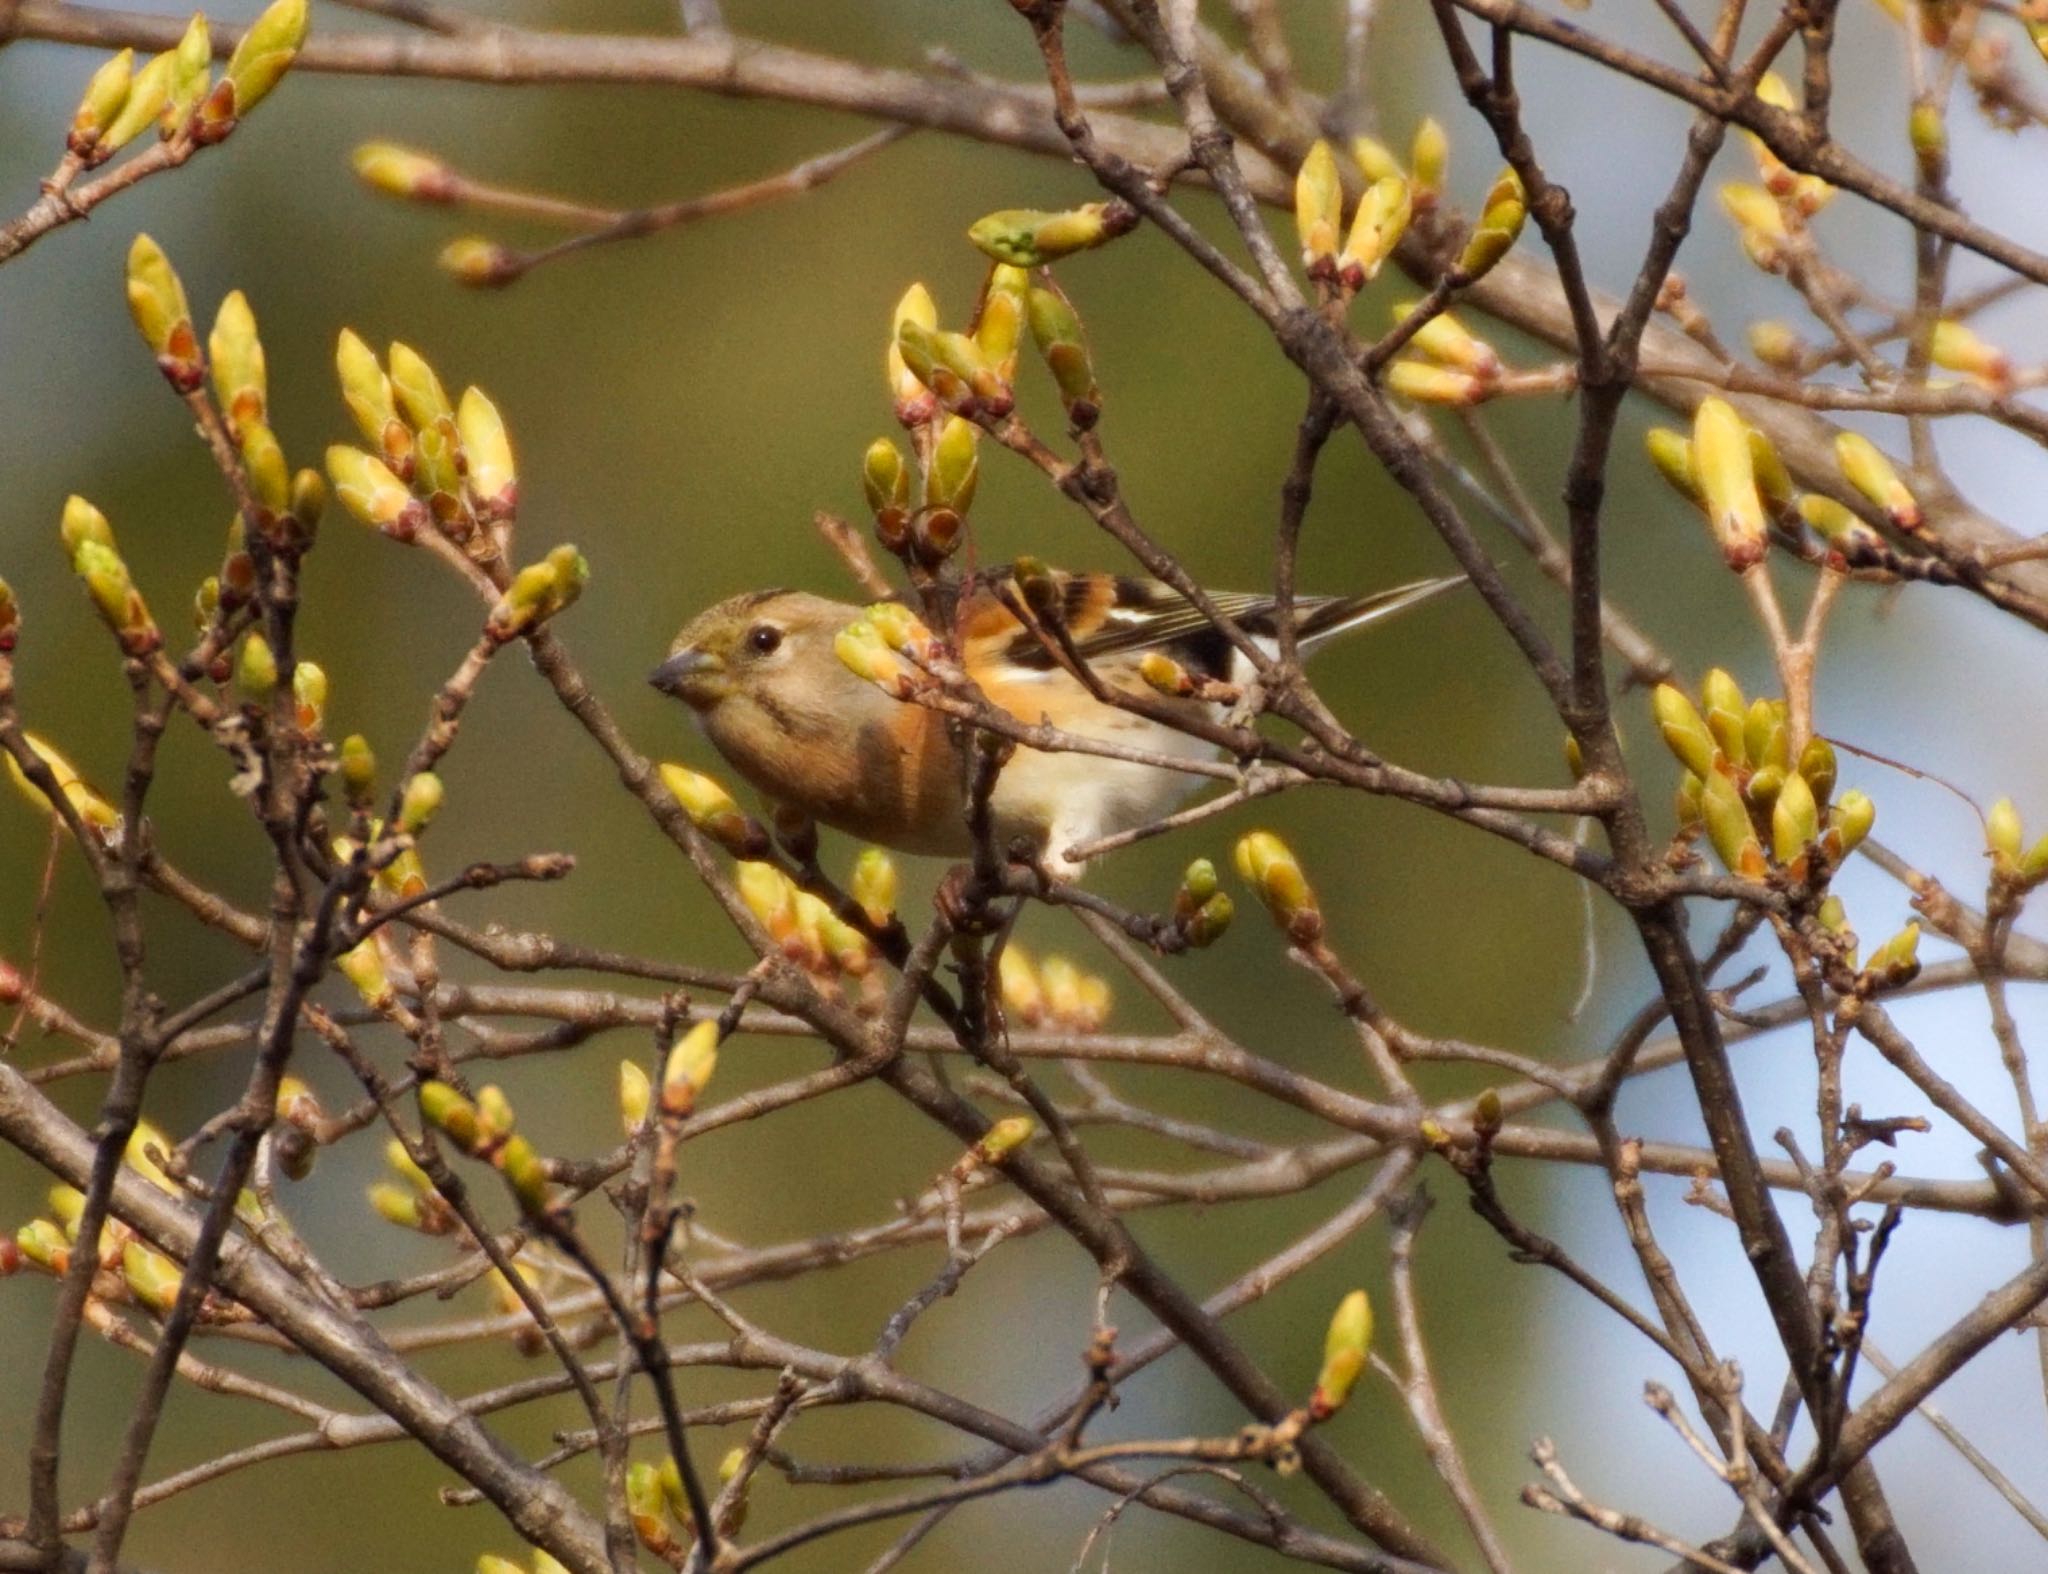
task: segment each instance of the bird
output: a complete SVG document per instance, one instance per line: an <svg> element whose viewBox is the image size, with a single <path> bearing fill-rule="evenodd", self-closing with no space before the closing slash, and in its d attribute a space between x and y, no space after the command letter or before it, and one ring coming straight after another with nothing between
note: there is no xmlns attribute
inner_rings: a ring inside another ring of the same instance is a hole
<svg viewBox="0 0 2048 1574"><path fill-rule="evenodd" d="M834 650L839 633L864 616L864 608L800 590L775 587L733 596L706 609L683 628L648 682L687 706L716 752L771 803L862 840L912 854L963 857L973 850L966 820L966 775L957 731L939 711L896 697L849 669ZM1012 569L978 574L961 587L954 635L961 666L991 703L1027 724L1047 723L1070 734L1191 762L1215 759L1213 744L1096 698L1054 655L1027 616L1026 588ZM1064 882L1082 873L1073 848L1150 822L1175 809L1205 778L1158 764L1020 745L1001 771L989 801L998 847L1028 843L1044 873ZM1044 569L1072 647L1107 688L1157 696L1138 671L1147 652L1163 653L1191 675L1242 686L1254 673L1250 662L1192 601L1161 581L1130 576ZM1341 635L1387 620L1468 582L1452 574L1352 596L1299 596L1292 605L1298 648L1305 654ZM1215 593L1211 601L1269 653L1277 650L1277 601L1268 593ZM1197 715L1223 716L1228 707L1204 696L1172 700Z"/></svg>

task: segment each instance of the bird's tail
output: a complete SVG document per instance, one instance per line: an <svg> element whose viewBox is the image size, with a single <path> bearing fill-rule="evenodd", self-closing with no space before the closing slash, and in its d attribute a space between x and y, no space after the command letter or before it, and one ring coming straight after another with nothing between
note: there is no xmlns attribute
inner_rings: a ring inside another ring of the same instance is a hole
<svg viewBox="0 0 2048 1574"><path fill-rule="evenodd" d="M1357 596L1332 598L1320 604L1304 607L1297 622L1297 639L1304 651L1351 631L1392 618L1470 582L1463 574L1419 580Z"/></svg>

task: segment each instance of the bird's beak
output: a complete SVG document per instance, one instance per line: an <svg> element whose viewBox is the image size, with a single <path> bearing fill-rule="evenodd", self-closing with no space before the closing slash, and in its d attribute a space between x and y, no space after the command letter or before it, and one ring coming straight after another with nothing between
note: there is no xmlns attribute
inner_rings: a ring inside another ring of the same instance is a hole
<svg viewBox="0 0 2048 1574"><path fill-rule="evenodd" d="M687 647L674 653L650 673L648 681L658 690L689 702L704 695L705 681L723 671L723 663L718 656L696 647Z"/></svg>

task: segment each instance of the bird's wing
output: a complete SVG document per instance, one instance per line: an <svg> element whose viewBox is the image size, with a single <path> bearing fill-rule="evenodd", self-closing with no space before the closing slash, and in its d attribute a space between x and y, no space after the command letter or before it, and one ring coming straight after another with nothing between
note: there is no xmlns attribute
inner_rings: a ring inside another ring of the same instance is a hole
<svg viewBox="0 0 2048 1574"><path fill-rule="evenodd" d="M1055 572L1064 623L1078 654L1089 659L1170 647L1175 657L1195 670L1221 676L1230 671L1231 646L1202 610L1171 587L1159 581L1128 576ZM1014 665L1044 670L1057 664L1022 614L1023 596L1011 572L1004 569L979 580L962 607L962 644ZM1293 607L1297 636L1304 648L1399 612L1465 582L1462 575L1415 582L1359 596L1298 596ZM1276 599L1265 593L1210 592L1215 608L1262 642L1277 637Z"/></svg>

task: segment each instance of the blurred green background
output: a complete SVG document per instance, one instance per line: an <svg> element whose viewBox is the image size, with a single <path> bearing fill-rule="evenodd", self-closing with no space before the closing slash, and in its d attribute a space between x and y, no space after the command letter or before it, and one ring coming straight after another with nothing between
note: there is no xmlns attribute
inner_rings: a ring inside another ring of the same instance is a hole
<svg viewBox="0 0 2048 1574"><path fill-rule="evenodd" d="M178 264L202 322L230 287L250 295L269 355L274 423L295 464L352 435L330 371L338 328L419 347L452 386L481 385L508 417L521 458L521 557L573 539L595 576L562 632L640 746L705 767L708 748L641 679L680 623L713 599L773 582L851 593L808 521L818 507L859 515L858 455L890 423L879 363L890 304L916 278L962 317L985 266L961 233L984 210L1088 200L1086 175L1056 162L918 134L809 197L547 266L504 293L465 293L431 266L443 241L476 228L530 245L545 234L383 201L351 180L348 149L373 135L434 149L471 174L628 207L765 175L862 133L849 116L653 89L500 88L296 76L226 145L49 238L0 274L0 563L27 610L18 668L24 715L98 781L116 780L126 743L125 685L55 546L66 492L100 503L167 628L218 555L229 504L125 318L120 262L135 231L152 232ZM1323 885L1335 937L1388 1007L1417 1026L1559 1059L1588 1052L1642 998L1643 972L1610 915L1597 917L1598 993L1575 1025L1586 920L1569 880L1500 843L1408 808L1349 795L1302 793L1130 851L1090 878L1118 898L1157 905L1185 862L1264 822L1296 839ZM1433 1352L1482 1489L1529 1567L1622 1566L1626 1553L1514 1506L1530 1438L1554 1430L1590 1490L1708 1537L1730 1510L1633 1400L1642 1377L1672 1375L1534 1270L1510 1267L1443 1171L1420 1258ZM1062 270L1088 325L1107 397L1106 440L1140 519L1214 585L1261 585L1302 387L1253 320L1149 228ZM428 849L434 866L562 848L580 861L565 885L459 902L458 911L639 952L733 965L743 952L598 756L514 653L491 670L445 770L451 801ZM516 1546L489 1511L438 1507L442 1471L408 1447L250 1469L141 1516L129 1547L150 1568L446 1569ZM1324 659L1323 690L1363 739L1395 761L1478 780L1562 781L1556 724L1478 603L1454 598ZM684 1183L712 1230L762 1244L883 1218L956 1156L948 1139L873 1089L717 1133L685 1154ZM307 572L301 649L333 678L330 726L401 755L476 629L476 605L429 562L333 512ZM1863 598L1845 611L1823 692L1866 741L1911 752L1937 714L1973 788L2015 791L2041 745L1946 708L1943 685L2023 655L2021 635L1909 595L1882 627ZM1050 1235L1005 1249L917 1327L905 1366L1019 1416L1078 1378L1093 1276L1079 1250ZM1611 494L1613 587L1691 671L1717 659L1749 682L1765 677L1741 604L1690 521L1635 463L1632 423ZM1537 61L1524 84L1542 144L1577 195L1597 276L1625 279L1684 122L1641 94L1589 115L1584 74ZM1354 1050L1318 984L1289 970L1264 923L1247 920L1222 948L1174 965L1175 981L1251 1046L1341 1084L1360 1085ZM727 5L738 29L896 65L942 43L972 68L1028 78L1035 60L1009 8L906 0L886 6ZM1448 557L1355 441L1338 441L1320 476L1301 572L1308 589L1349 590L1445 570ZM152 811L161 845L243 903L260 902L263 849L217 755L189 726L171 729ZM789 1336L853 1354L941 1261L935 1245L741 1295L747 1312ZM1202 1293L1265 1256L1356 1194L1349 1174L1296 1199L1136 1218L1139 1235ZM1065 1568L1105 1500L1068 1486L964 1508L906 1566ZM95 56L24 42L0 50L0 208L27 205ZM586 1153L612 1141L614 1063L646 1046L625 1036L504 1066L503 1081L544 1151ZM370 1220L361 1199L378 1157L365 1141L328 1154L291 1206L335 1272L358 1281L434 1264L442 1251ZM1122 568L1113 546L1030 472L988 454L975 517L980 556ZM1458 195L1482 191L1495 162L1481 128L1452 104L1421 8L1389 8L1374 59L1378 115L1396 137L1431 105L1451 124ZM1309 1384L1329 1307L1353 1283L1384 1287L1381 1225L1232 1323L1283 1384ZM112 1020L104 922L73 854L60 852L41 935L44 986L93 1022ZM29 1275L0 1289L0 1514L17 1511L52 1285ZM1448 1546L1460 1536L1384 1383L1334 1423L1338 1444ZM83 1502L104 1476L140 1367L86 1340L66 1436L65 1503ZM1761 1387L1780 1372L1732 1242L1678 1203L1676 1182L1656 1202ZM804 1419L784 1439L804 1459L942 1459L958 1442L912 1417L863 1410ZM1239 1412L1192 1363L1169 1359L1133 1382L1106 1432L1228 1431ZM1516 1204L1633 1287L1598 1180L1507 1170ZM0 953L24 966L37 938L46 826L12 794L0 806ZM151 1460L151 1477L282 1428L249 1403L180 1391ZM1222 1081L1111 1074L1133 1096L1272 1138L1326 1135ZM1115 1568L1250 1570L1272 1559L1135 1511L1114 1531ZM208 989L239 964L234 949L151 905L153 981L175 1003ZM150 1115L181 1134L241 1087L235 1055L166 1068L152 1083ZM1907 1240L1957 1286L2010 1273L2019 1244L1989 1227L1930 1227ZM1697 292L1748 313L1784 308L1711 222L1684 258ZM1536 497L1555 497L1570 410L1500 413ZM669 8L532 2L498 14L547 27L666 33ZM748 1038L725 1057L721 1093L818 1063L815 1047ZM428 1356L434 1377L464 1391L535 1368L496 1347ZM1887 776L1886 815L1927 813L1933 855L1968 861L1969 826ZM1749 1050L1763 1108L1799 1116L1807 1071ZM832 1493L759 1480L752 1529L831 1507ZM1683 1089L1667 1079L1629 1105L1645 1130L1690 1135ZM0 1223L34 1211L43 1183L19 1157L0 1151ZM513 1445L537 1453L575 1411L558 1403L494 1422ZM888 1528L800 1553L791 1568L855 1568L887 1544ZM1335 57L1335 6L1288 8L1311 68ZM1899 141L1876 93L1844 110L1894 161ZM1093 956L1078 930L1033 913L1025 942ZM1095 41L1080 56L1094 75L1136 74L1137 56ZM349 1088L310 1045L294 1067L339 1105ZM1500 543L1511 576L1556 627L1556 598ZM1874 33L1851 28L1843 56L1897 74ZM1162 1021L1127 983L1114 1021L1135 1031ZM1846 213L1828 220L1844 243L1898 234ZM1179 1164L1177 1153L1103 1136L1107 1155ZM766 1388L691 1375L689 1402ZM1874 884L1868 929L1886 933L1903 904ZM478 1311L478 1291L447 1307L408 1308L398 1323ZM88 1119L99 1084L76 1078L57 1096ZM316 28L355 29L363 18L316 6ZM31 1066L63 1051L30 1036L15 1053Z"/></svg>

